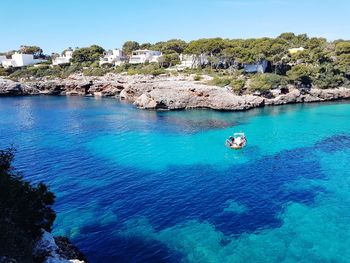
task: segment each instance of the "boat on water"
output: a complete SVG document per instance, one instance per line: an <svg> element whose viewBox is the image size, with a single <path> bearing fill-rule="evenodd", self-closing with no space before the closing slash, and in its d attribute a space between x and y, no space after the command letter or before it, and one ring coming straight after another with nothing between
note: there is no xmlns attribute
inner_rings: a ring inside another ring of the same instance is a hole
<svg viewBox="0 0 350 263"><path fill-rule="evenodd" d="M246 137L244 133L234 133L233 136L231 136L226 140L225 145L230 148L233 149L237 150L241 149L245 147L247 143Z"/></svg>

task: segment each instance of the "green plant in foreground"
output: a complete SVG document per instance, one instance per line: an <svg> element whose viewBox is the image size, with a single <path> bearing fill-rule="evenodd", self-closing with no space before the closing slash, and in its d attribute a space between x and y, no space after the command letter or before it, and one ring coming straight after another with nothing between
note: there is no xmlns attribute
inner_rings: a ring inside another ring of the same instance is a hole
<svg viewBox="0 0 350 263"><path fill-rule="evenodd" d="M19 262L32 262L32 250L35 243L41 235L41 229L50 231L55 218L55 212L51 209L55 199L54 193L50 192L45 184L41 183L33 185L23 180L22 175L11 166L14 158L14 152L12 148L6 150L0 150L0 241L0 256L5 255L15 259Z"/></svg>

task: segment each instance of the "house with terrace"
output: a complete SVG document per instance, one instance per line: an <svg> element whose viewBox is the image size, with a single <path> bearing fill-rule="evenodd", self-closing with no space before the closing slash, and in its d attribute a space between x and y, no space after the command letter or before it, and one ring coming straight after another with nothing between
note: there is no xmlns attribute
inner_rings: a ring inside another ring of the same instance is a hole
<svg viewBox="0 0 350 263"><path fill-rule="evenodd" d="M73 51L72 49L68 49L64 51L62 55L57 57L52 60L52 65L56 66L54 65L66 64L70 63L71 60L73 55Z"/></svg>
<svg viewBox="0 0 350 263"><path fill-rule="evenodd" d="M209 63L208 56L207 56L204 54L199 55L199 56L191 54L179 54L180 64L177 65L173 68L180 71L181 71L187 68L197 68L205 65Z"/></svg>
<svg viewBox="0 0 350 263"><path fill-rule="evenodd" d="M2 61L7 59L6 56L2 55L0 55L0 66L2 63Z"/></svg>
<svg viewBox="0 0 350 263"><path fill-rule="evenodd" d="M11 59L3 59L1 63L4 68L16 67L20 67L37 64L40 63L45 62L48 60L40 59L35 59L33 54L27 54L17 53L17 52L12 55Z"/></svg>
<svg viewBox="0 0 350 263"><path fill-rule="evenodd" d="M140 64L148 62L151 63L155 63L159 62L160 57L161 59L162 54L160 51L146 50L136 50L132 52L132 56L130 57L129 62L131 64Z"/></svg>
<svg viewBox="0 0 350 263"><path fill-rule="evenodd" d="M99 65L101 66L105 64L110 64L115 66L119 66L124 63L125 63L126 59L126 58L123 53L122 50L118 49L114 49L112 50L108 50L108 51L104 53L104 56L100 58Z"/></svg>

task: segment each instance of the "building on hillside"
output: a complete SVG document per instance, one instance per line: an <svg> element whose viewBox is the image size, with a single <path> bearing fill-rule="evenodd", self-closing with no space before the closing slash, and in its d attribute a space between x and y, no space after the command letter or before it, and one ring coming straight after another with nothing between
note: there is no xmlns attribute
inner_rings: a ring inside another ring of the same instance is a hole
<svg viewBox="0 0 350 263"><path fill-rule="evenodd" d="M132 64L140 64L148 62L151 63L155 62L155 63L159 62L160 57L161 59L162 54L160 51L144 50L135 50L137 51L133 51L132 55L129 60L129 63Z"/></svg>
<svg viewBox="0 0 350 263"><path fill-rule="evenodd" d="M57 57L52 60L52 65L68 64L72 58L73 54L73 50L69 49L65 51L64 51L62 55Z"/></svg>
<svg viewBox="0 0 350 263"><path fill-rule="evenodd" d="M112 50L108 50L108 51L104 53L104 56L100 58L99 65L101 66L104 64L111 64L116 66L120 66L121 64L125 63L126 59L126 58L123 53L122 50L118 49L114 49Z"/></svg>
<svg viewBox="0 0 350 263"><path fill-rule="evenodd" d="M39 59L35 59L33 55L34 54L23 54L15 52L17 53L13 54L11 59L4 59L2 62L3 67L7 68L12 67L20 67L37 64L43 62L47 61L48 60Z"/></svg>
<svg viewBox="0 0 350 263"><path fill-rule="evenodd" d="M249 64L244 64L244 69L245 73L265 73L268 67L269 63L267 60L263 60L257 63Z"/></svg>
<svg viewBox="0 0 350 263"><path fill-rule="evenodd" d="M180 57L180 64L176 65L176 69L179 70L183 70L186 68L197 68L201 66L203 66L209 63L208 57L204 54L202 54L198 56L191 54L193 55L184 54L180 54L179 59Z"/></svg>
<svg viewBox="0 0 350 263"><path fill-rule="evenodd" d="M2 61L7 59L6 56L2 55L0 55L0 66L2 63Z"/></svg>
<svg viewBox="0 0 350 263"><path fill-rule="evenodd" d="M292 48L287 51L291 54L295 54L304 50L306 50L302 47L298 47L300 48Z"/></svg>

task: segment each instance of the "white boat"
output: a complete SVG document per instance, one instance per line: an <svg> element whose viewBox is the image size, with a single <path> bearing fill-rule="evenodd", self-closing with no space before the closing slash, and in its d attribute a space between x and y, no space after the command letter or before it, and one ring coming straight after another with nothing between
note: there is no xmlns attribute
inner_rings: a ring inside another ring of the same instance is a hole
<svg viewBox="0 0 350 263"><path fill-rule="evenodd" d="M241 149L246 146L247 141L244 133L234 133L233 136L230 136L229 139L226 140L225 145L230 148L236 150Z"/></svg>

